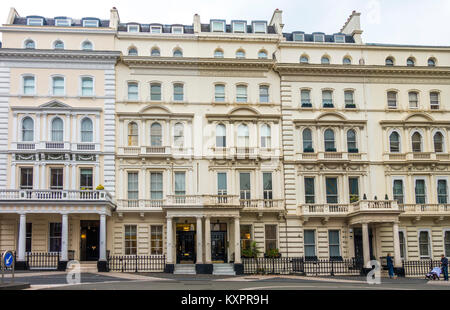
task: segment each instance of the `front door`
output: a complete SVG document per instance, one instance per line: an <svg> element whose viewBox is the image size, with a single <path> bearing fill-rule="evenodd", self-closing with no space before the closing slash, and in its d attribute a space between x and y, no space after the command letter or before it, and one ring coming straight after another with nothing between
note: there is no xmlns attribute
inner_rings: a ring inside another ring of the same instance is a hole
<svg viewBox="0 0 450 310"><path fill-rule="evenodd" d="M99 257L99 221L80 221L80 261L97 261Z"/></svg>
<svg viewBox="0 0 450 310"><path fill-rule="evenodd" d="M355 258L362 260L363 260L363 244L362 229L360 228L354 228L354 240L355 254ZM373 235L372 236L372 231L369 227L369 241L370 259L374 259L372 243Z"/></svg>
<svg viewBox="0 0 450 310"><path fill-rule="evenodd" d="M212 261L224 262L227 261L226 256L226 236L227 232L225 231L212 231L211 234L211 255Z"/></svg>
<svg viewBox="0 0 450 310"><path fill-rule="evenodd" d="M195 263L196 258L195 255L195 231L177 231L177 263Z"/></svg>

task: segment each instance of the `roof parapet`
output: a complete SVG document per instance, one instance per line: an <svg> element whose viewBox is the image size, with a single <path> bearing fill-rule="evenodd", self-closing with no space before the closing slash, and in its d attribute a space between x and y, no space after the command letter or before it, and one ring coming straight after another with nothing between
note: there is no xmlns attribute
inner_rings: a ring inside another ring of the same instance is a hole
<svg viewBox="0 0 450 310"><path fill-rule="evenodd" d="M9 25L13 24L16 17L20 17L20 16L14 7L11 7L10 10L6 23L7 24L11 24Z"/></svg>
<svg viewBox="0 0 450 310"><path fill-rule="evenodd" d="M340 32L348 35L352 35L356 44L362 44L362 39L361 34L362 36L363 31L361 28L360 19L361 13L354 11L353 11L342 28L341 28Z"/></svg>

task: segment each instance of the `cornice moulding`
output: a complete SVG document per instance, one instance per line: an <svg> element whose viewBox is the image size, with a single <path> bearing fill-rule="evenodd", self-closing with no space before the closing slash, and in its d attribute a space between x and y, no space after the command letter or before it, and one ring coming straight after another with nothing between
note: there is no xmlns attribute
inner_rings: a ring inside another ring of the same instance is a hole
<svg viewBox="0 0 450 310"><path fill-rule="evenodd" d="M121 54L120 52L112 51L91 51L69 50L60 50L26 49L10 49L2 48L0 51L0 60L14 60L21 59L34 60L38 61L47 60L51 59L53 61L68 60L68 59L88 61L100 61L98 60L108 61L114 63L118 60Z"/></svg>

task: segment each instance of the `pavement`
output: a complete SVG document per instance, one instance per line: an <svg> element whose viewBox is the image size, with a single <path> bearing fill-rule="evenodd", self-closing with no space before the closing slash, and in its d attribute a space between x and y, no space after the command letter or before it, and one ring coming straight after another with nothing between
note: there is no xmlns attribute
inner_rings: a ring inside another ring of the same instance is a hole
<svg viewBox="0 0 450 310"><path fill-rule="evenodd" d="M293 275L254 275L232 276L196 275L178 275L162 273L120 273L116 272L102 273L81 273L79 284L67 284L67 272L59 272L50 271L46 272L24 272L15 275L18 282L31 284L28 290L450 290L450 282L440 281L429 281L417 278L400 278L394 279L382 278L380 285L368 284L365 277L356 276L338 277L308 277ZM5 283L11 280L5 277Z"/></svg>

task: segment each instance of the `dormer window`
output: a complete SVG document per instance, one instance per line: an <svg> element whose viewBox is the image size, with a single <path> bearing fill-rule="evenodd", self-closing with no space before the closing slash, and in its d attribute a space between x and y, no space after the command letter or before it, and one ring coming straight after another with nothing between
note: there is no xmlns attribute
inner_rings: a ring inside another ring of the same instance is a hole
<svg viewBox="0 0 450 310"><path fill-rule="evenodd" d="M253 29L253 33L266 33L267 31L267 26L266 22L254 22L252 23Z"/></svg>
<svg viewBox="0 0 450 310"><path fill-rule="evenodd" d="M212 32L225 32L225 21L215 20L216 21L211 21L211 28Z"/></svg>
<svg viewBox="0 0 450 310"><path fill-rule="evenodd" d="M29 17L31 18L27 18L27 25L30 26L43 26L44 23L44 19L43 18L33 17Z"/></svg>
<svg viewBox="0 0 450 310"><path fill-rule="evenodd" d="M171 30L173 34L183 34L184 32L184 28L181 26L172 26L172 29Z"/></svg>
<svg viewBox="0 0 450 310"><path fill-rule="evenodd" d="M303 42L304 40L304 34L302 33L293 33L293 41Z"/></svg>
<svg viewBox="0 0 450 310"><path fill-rule="evenodd" d="M67 18L59 18L55 19L55 26L68 27L70 27L72 23L71 19Z"/></svg>
<svg viewBox="0 0 450 310"><path fill-rule="evenodd" d="M314 41L315 42L324 42L325 39L323 34L315 34L313 35Z"/></svg>
<svg viewBox="0 0 450 310"><path fill-rule="evenodd" d="M335 43L345 43L345 35L335 35L334 38Z"/></svg>
<svg viewBox="0 0 450 310"><path fill-rule="evenodd" d="M150 33L154 34L158 34L162 33L162 26L151 26L150 29Z"/></svg>
<svg viewBox="0 0 450 310"><path fill-rule="evenodd" d="M233 22L232 25L232 29L234 33L245 33L246 31L246 22Z"/></svg>
<svg viewBox="0 0 450 310"><path fill-rule="evenodd" d="M83 27L92 27L94 28L99 27L99 20L91 19L85 19L87 20L83 20Z"/></svg>
<svg viewBox="0 0 450 310"><path fill-rule="evenodd" d="M140 32L140 28L139 25L127 25L127 31L132 33L136 33Z"/></svg>

